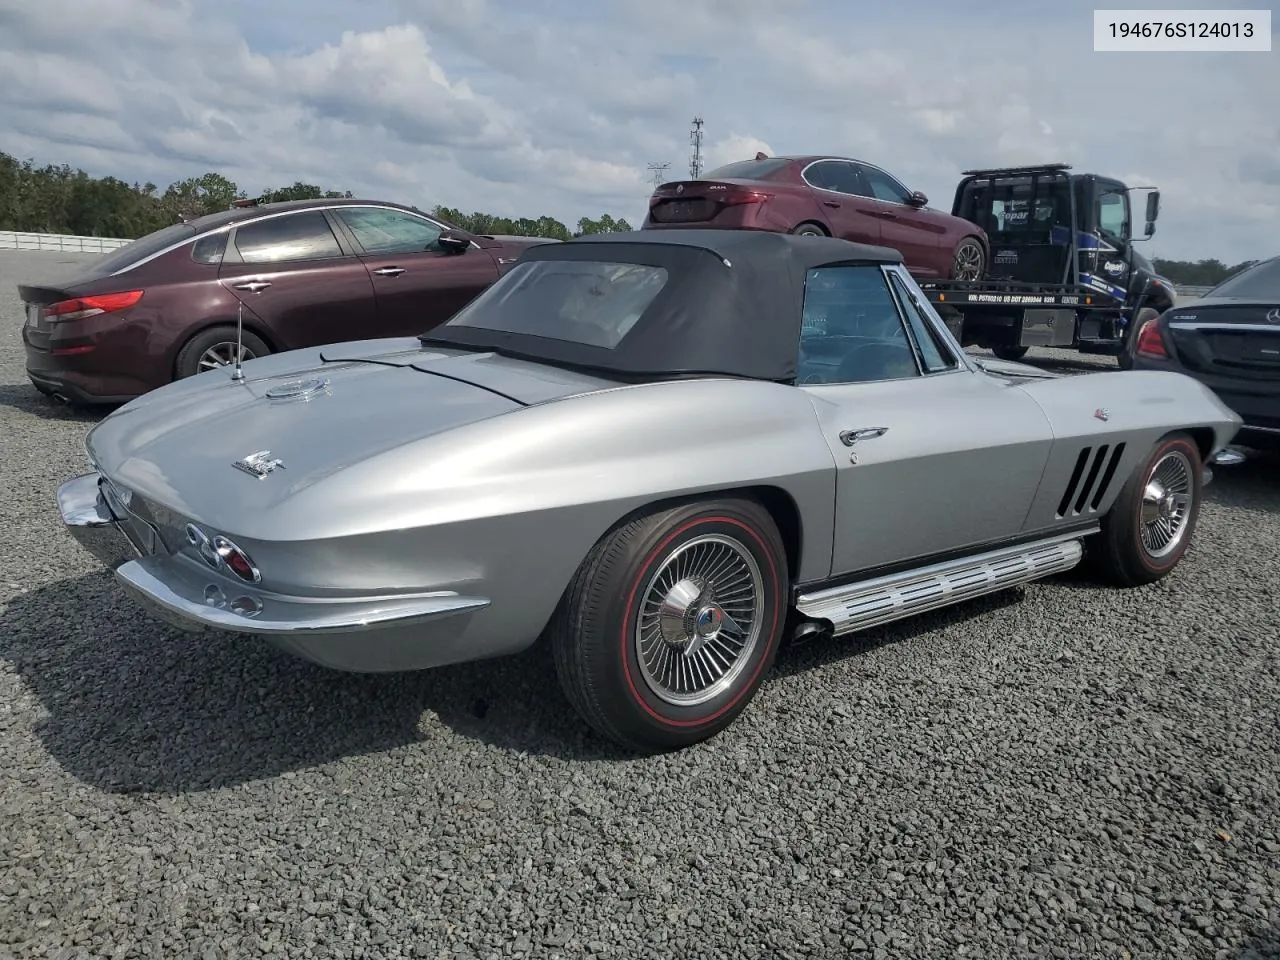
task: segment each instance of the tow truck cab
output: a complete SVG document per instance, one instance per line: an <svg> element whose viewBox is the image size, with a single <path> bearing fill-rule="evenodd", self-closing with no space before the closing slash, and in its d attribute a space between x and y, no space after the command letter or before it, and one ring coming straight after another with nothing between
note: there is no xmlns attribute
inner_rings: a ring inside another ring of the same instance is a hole
<svg viewBox="0 0 1280 960"><path fill-rule="evenodd" d="M991 348L999 355L1016 360L1031 346L1075 347L1080 351L1122 355L1132 322L1144 310L1160 311L1174 304L1173 288L1134 247L1154 234L1160 195L1154 187L1129 187L1116 178L1070 172L1070 164L965 171L955 192L952 213L980 226L990 238L991 255L985 278L975 281L940 281L928 284L927 294L963 343ZM1135 237L1132 192L1146 189L1144 235Z"/></svg>

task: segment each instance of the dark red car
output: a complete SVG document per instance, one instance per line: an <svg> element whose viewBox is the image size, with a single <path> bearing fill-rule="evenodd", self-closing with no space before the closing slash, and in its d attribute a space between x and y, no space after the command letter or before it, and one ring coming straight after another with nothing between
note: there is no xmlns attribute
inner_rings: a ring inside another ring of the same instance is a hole
<svg viewBox="0 0 1280 960"><path fill-rule="evenodd" d="M969 221L928 208L925 194L909 190L885 170L863 161L829 156L759 157L729 164L710 171L698 179L661 184L652 194L643 229L694 227L753 229L801 234L823 234L900 250L910 273L921 278L981 279L989 262L989 245L984 231Z"/></svg>
<svg viewBox="0 0 1280 960"><path fill-rule="evenodd" d="M243 359L301 347L355 339L416 335L443 322L499 277L527 246L548 241L540 238L474 236L408 207L378 201L332 199L243 206L158 230L102 257L84 271L59 285L19 285L27 316L23 329L27 375L39 391L76 403L120 403L174 380L234 361L237 314L243 305Z"/></svg>

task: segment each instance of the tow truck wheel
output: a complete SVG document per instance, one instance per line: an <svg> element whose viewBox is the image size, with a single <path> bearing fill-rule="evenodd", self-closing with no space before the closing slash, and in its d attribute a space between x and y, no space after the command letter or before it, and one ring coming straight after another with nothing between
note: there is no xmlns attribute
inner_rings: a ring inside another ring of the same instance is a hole
<svg viewBox="0 0 1280 960"><path fill-rule="evenodd" d="M1021 360L1025 356L1029 349L1027 346L1015 345L1002 345L991 348L994 354L997 358L1007 361L1014 362Z"/></svg>
<svg viewBox="0 0 1280 960"><path fill-rule="evenodd" d="M975 281L980 279L985 275L986 261L986 255L981 243L974 237L970 236L964 238L956 248L953 259L952 274L952 279L967 281Z"/></svg>

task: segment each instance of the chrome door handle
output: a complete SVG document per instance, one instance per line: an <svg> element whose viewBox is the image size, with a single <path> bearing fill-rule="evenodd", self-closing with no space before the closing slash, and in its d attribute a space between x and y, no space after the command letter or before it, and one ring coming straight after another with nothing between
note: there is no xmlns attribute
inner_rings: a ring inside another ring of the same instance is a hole
<svg viewBox="0 0 1280 960"><path fill-rule="evenodd" d="M397 276L405 272L404 268L394 267L383 267L373 271L375 274L383 276Z"/></svg>
<svg viewBox="0 0 1280 960"><path fill-rule="evenodd" d="M842 431L839 435L840 440L847 446L853 446L856 441L877 438L882 436L888 431L889 427L874 427L870 428L864 428Z"/></svg>
<svg viewBox="0 0 1280 960"><path fill-rule="evenodd" d="M266 281L249 281L235 284L234 285L235 289L246 290L255 294L271 285L271 283Z"/></svg>

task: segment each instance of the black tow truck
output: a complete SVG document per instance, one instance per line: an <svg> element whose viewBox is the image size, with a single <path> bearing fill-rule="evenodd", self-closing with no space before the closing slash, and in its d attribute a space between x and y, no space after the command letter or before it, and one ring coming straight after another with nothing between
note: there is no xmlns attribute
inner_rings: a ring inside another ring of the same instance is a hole
<svg viewBox="0 0 1280 960"><path fill-rule="evenodd" d="M1137 327L1176 303L1173 283L1157 274L1149 261L1134 248L1138 242L1152 238L1159 209L1159 191L1150 187L1130 187L1114 178L1070 172L1070 164L1053 164L965 171L955 193L952 214L974 223L986 232L990 247L984 278L976 280L927 280L921 287L962 344L990 348L1000 359L1020 360L1031 346L1066 347L1089 353L1116 355L1122 367L1130 366L1132 353L1128 343ZM1134 237L1131 192L1147 189L1144 236Z"/></svg>

